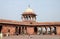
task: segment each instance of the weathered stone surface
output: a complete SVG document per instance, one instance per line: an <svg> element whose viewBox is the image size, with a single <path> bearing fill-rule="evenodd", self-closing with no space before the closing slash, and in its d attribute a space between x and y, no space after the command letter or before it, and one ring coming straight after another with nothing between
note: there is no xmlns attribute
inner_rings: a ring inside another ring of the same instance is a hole
<svg viewBox="0 0 60 39"><path fill-rule="evenodd" d="M2 38L4 39L60 39L60 35L20 35L16 36L8 36Z"/></svg>

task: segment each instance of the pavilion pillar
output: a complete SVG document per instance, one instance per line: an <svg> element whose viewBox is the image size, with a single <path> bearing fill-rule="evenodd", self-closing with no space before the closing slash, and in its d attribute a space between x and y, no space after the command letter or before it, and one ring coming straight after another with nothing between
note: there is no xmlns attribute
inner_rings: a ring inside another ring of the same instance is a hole
<svg viewBox="0 0 60 39"><path fill-rule="evenodd" d="M22 33L22 25L21 27L21 35Z"/></svg>
<svg viewBox="0 0 60 39"><path fill-rule="evenodd" d="M46 36L47 34L47 26L45 26L46 32Z"/></svg>
<svg viewBox="0 0 60 39"><path fill-rule="evenodd" d="M40 33L42 36L42 27L40 27L41 29Z"/></svg>
<svg viewBox="0 0 60 39"><path fill-rule="evenodd" d="M55 36L57 34L56 30L56 26L54 28L55 32Z"/></svg>
<svg viewBox="0 0 60 39"><path fill-rule="evenodd" d="M52 34L51 27L50 28L50 34Z"/></svg>
<svg viewBox="0 0 60 39"><path fill-rule="evenodd" d="M25 35L27 31L25 25L24 28L24 33Z"/></svg>
<svg viewBox="0 0 60 39"><path fill-rule="evenodd" d="M45 34L47 34L47 27L45 26L46 31Z"/></svg>

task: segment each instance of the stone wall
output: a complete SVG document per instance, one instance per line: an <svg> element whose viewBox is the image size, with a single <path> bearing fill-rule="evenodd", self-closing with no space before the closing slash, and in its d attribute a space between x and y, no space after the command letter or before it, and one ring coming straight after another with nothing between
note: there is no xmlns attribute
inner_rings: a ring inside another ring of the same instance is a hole
<svg viewBox="0 0 60 39"><path fill-rule="evenodd" d="M56 26L56 30L58 35L60 35L60 26Z"/></svg>
<svg viewBox="0 0 60 39"><path fill-rule="evenodd" d="M34 27L27 27L27 34L34 34Z"/></svg>
<svg viewBox="0 0 60 39"><path fill-rule="evenodd" d="M60 39L60 36L58 35L19 35L17 36L11 36L3 37L3 39Z"/></svg>
<svg viewBox="0 0 60 39"><path fill-rule="evenodd" d="M9 33L7 34L11 35L15 34L15 27L12 25L3 25L2 29L2 33L5 34Z"/></svg>

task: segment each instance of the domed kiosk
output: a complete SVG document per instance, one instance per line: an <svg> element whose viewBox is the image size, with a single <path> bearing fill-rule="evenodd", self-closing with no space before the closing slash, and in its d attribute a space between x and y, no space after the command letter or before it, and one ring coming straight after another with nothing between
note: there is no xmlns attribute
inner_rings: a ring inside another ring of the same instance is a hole
<svg viewBox="0 0 60 39"><path fill-rule="evenodd" d="M60 22L37 22L36 19L36 15L34 11L34 10L29 7L22 13L21 19L22 17L22 21L18 21L10 20L0 19L0 33L4 34L2 35L4 36L17 35L23 35L21 34L28 35L42 35L40 34L45 35L60 35L60 30L59 32L60 28Z"/></svg>

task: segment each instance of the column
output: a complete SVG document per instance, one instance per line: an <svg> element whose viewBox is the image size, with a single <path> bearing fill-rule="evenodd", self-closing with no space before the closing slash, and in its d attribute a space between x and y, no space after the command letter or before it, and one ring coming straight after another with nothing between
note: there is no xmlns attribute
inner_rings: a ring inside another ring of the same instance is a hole
<svg viewBox="0 0 60 39"><path fill-rule="evenodd" d="M26 34L26 27L24 25L24 34Z"/></svg>
<svg viewBox="0 0 60 39"><path fill-rule="evenodd" d="M22 33L22 25L21 27L21 35Z"/></svg>
<svg viewBox="0 0 60 39"><path fill-rule="evenodd" d="M50 34L52 34L51 29L51 25L50 28Z"/></svg>
<svg viewBox="0 0 60 39"><path fill-rule="evenodd" d="M41 29L40 34L42 34L42 27L40 27Z"/></svg>
<svg viewBox="0 0 60 39"><path fill-rule="evenodd" d="M47 34L47 29L45 25L46 32L44 33Z"/></svg>
<svg viewBox="0 0 60 39"><path fill-rule="evenodd" d="M31 19L32 21L32 16Z"/></svg>
<svg viewBox="0 0 60 39"><path fill-rule="evenodd" d="M56 29L56 27L54 27L55 32L55 36L57 34Z"/></svg>
<svg viewBox="0 0 60 39"><path fill-rule="evenodd" d="M18 32L19 35L19 26L17 30Z"/></svg>

